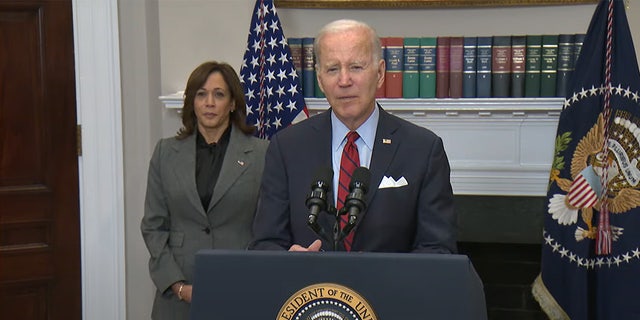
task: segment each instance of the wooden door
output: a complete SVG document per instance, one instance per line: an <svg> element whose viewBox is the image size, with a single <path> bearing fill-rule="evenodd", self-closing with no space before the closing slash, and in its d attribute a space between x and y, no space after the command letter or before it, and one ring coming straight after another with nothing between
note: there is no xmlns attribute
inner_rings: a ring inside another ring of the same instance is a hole
<svg viewBox="0 0 640 320"><path fill-rule="evenodd" d="M0 319L81 319L81 293L78 171L73 36L71 0L0 0Z"/></svg>

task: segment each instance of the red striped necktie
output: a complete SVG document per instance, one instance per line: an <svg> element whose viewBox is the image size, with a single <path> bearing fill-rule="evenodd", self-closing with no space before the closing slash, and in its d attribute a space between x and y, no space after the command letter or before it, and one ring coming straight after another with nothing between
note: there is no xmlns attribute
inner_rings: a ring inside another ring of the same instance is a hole
<svg viewBox="0 0 640 320"><path fill-rule="evenodd" d="M353 172L356 168L360 166L359 154L355 142L359 137L358 133L354 131L350 131L347 135L347 141L344 147L341 159L340 168L338 192L338 196L337 209L339 210L344 206L345 200L349 192L349 186ZM355 230L352 230L344 240L344 244L346 251L350 251ZM340 223L341 228L344 228L349 216L345 214L341 216Z"/></svg>

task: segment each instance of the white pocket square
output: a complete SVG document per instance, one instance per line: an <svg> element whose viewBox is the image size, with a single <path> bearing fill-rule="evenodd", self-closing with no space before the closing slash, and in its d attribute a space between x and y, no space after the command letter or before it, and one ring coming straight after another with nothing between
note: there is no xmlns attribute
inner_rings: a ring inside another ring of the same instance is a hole
<svg viewBox="0 0 640 320"><path fill-rule="evenodd" d="M408 184L407 180L403 177L401 177L397 180L392 179L394 178L388 176L384 176L379 186L379 189L388 188L395 188L404 186L408 185Z"/></svg>

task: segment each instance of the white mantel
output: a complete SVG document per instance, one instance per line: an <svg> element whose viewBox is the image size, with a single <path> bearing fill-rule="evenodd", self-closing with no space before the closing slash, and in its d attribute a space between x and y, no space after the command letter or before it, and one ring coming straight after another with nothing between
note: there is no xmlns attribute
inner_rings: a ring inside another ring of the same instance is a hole
<svg viewBox="0 0 640 320"><path fill-rule="evenodd" d="M564 98L465 98L463 99L377 99L384 109L400 117L416 124L430 129L442 137L451 166L451 179L455 195L545 196L553 154L557 124ZM166 108L179 110L182 106L182 92L160 97ZM311 116L328 109L328 105L325 99L307 98L306 101Z"/></svg>

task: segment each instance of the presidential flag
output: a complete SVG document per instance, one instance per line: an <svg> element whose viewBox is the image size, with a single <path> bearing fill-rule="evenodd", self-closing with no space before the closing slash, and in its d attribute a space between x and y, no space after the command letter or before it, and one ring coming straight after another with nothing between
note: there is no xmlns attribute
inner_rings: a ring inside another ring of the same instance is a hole
<svg viewBox="0 0 640 320"><path fill-rule="evenodd" d="M548 207L544 223L541 268L541 273L534 282L532 293L550 319L640 319L640 240L640 76L635 52L625 12L624 0L600 0L591 22L576 66L559 120L548 192Z"/></svg>
<svg viewBox="0 0 640 320"><path fill-rule="evenodd" d="M299 77L293 63L291 53L276 10L272 0L257 0L255 6L248 37L247 46L240 72L241 81L243 82L247 107L247 123L257 126L256 136L267 139L277 132L293 123L300 121L308 117Z"/></svg>

